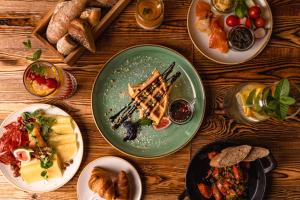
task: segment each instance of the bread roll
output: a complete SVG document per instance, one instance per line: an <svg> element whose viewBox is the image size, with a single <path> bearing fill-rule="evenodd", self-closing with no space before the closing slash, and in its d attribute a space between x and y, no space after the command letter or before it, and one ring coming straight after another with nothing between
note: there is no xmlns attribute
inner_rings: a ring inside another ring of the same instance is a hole
<svg viewBox="0 0 300 200"><path fill-rule="evenodd" d="M111 7L116 4L118 0L89 0L88 4L89 6L104 7Z"/></svg>
<svg viewBox="0 0 300 200"><path fill-rule="evenodd" d="M91 8L87 8L81 13L80 18L88 21L90 25L94 26L94 27L98 25L100 21L101 15L101 8L97 8L93 7Z"/></svg>
<svg viewBox="0 0 300 200"><path fill-rule="evenodd" d="M76 41L78 42L87 49L91 52L95 53L96 51L96 49L92 33L89 25L85 20L79 19L74 19L70 24L68 30L69 35Z"/></svg>
<svg viewBox="0 0 300 200"><path fill-rule="evenodd" d="M224 167L228 167L237 164L245 159L250 152L252 148L251 146L247 145L240 145L242 146L230 147L225 149L221 151L221 153L212 158L210 162L210 166L215 167L221 168Z"/></svg>
<svg viewBox="0 0 300 200"><path fill-rule="evenodd" d="M251 151L250 152L247 156L243 161L247 162L251 162L256 160L257 159L265 157L270 153L268 149L260 147L252 147Z"/></svg>
<svg viewBox="0 0 300 200"><path fill-rule="evenodd" d="M57 5L54 11L51 19L47 28L46 35L47 38L50 43L55 44L57 43L59 39L63 37L67 32L68 26L71 21L76 18L80 16L81 13L84 9L87 2L87 0L70 0L72 1L67 1L59 3Z"/></svg>
<svg viewBox="0 0 300 200"><path fill-rule="evenodd" d="M76 48L77 44L75 41L74 42L70 35L67 34L58 41L56 46L59 53L63 54L64 56L68 55Z"/></svg>

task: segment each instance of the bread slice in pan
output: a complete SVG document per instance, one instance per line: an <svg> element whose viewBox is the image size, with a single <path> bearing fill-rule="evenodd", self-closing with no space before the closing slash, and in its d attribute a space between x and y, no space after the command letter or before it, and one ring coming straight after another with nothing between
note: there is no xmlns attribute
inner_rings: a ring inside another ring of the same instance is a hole
<svg viewBox="0 0 300 200"><path fill-rule="evenodd" d="M231 166L237 164L245 159L251 151L252 147L248 145L240 145L242 146L231 147L223 149L220 154L219 154L213 158L210 162L210 166L219 168Z"/></svg>
<svg viewBox="0 0 300 200"><path fill-rule="evenodd" d="M262 158L268 156L270 152L269 151L268 149L260 147L252 147L251 151L250 152L247 156L243 161L248 162L255 161L257 159Z"/></svg>
<svg viewBox="0 0 300 200"><path fill-rule="evenodd" d="M94 40L91 29L87 21L80 19L74 19L70 24L68 28L68 32L71 37L76 41L78 42L83 46L90 51L94 53L96 52L96 49Z"/></svg>

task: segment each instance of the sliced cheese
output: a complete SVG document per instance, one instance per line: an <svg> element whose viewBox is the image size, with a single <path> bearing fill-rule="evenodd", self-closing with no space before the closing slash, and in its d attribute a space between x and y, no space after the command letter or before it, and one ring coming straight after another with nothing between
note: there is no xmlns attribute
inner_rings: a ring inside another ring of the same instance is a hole
<svg viewBox="0 0 300 200"><path fill-rule="evenodd" d="M67 162L71 160L76 152L77 152L77 143L75 142L76 143L63 144L55 146L54 147L56 151L62 162Z"/></svg>
<svg viewBox="0 0 300 200"><path fill-rule="evenodd" d="M65 123L61 124L55 123L57 124L54 124L51 128L54 133L59 134L74 134L74 128L72 123Z"/></svg>
<svg viewBox="0 0 300 200"><path fill-rule="evenodd" d="M50 135L48 139L48 143L52 146L56 146L61 144L76 143L76 135L74 134L61 134L63 135L53 133L51 134Z"/></svg>
<svg viewBox="0 0 300 200"><path fill-rule="evenodd" d="M57 124L72 123L72 118L70 116L54 115L45 115L45 117L52 118L54 118L55 119Z"/></svg>
<svg viewBox="0 0 300 200"><path fill-rule="evenodd" d="M41 168L40 164L40 160L36 159L34 159L30 161L31 162L21 164L20 173L22 178L25 182L30 184L31 183L38 181L44 180L44 177L41 176L41 172L45 170L46 169ZM53 161L53 166L47 169L48 180L49 179L58 178L63 176L63 170L62 172L60 161L56 155L55 154Z"/></svg>

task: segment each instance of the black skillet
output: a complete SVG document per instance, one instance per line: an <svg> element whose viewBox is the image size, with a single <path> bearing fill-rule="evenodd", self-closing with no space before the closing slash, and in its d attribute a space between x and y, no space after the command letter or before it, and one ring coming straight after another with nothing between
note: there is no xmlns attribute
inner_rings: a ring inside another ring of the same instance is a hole
<svg viewBox="0 0 300 200"><path fill-rule="evenodd" d="M186 189L178 198L178 200L183 200L187 195L192 200L208 200L202 196L199 191L197 187L197 183L201 182L207 174L207 172L209 169L209 160L207 156L208 152L216 151L220 152L221 150L230 146L234 146L241 145L236 143L226 142L217 142L206 145L198 151L191 161L188 168L186 175ZM270 154L267 157L251 162L251 166L249 172L249 180L247 186L248 186L247 195L247 200L262 200L265 194L267 182L267 178L266 174L272 170L276 167L276 162L270 152Z"/></svg>

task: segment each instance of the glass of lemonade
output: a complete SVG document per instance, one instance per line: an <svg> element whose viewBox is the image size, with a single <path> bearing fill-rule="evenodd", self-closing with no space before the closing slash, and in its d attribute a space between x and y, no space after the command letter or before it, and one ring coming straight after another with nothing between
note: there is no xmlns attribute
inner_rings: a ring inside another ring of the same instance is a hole
<svg viewBox="0 0 300 200"><path fill-rule="evenodd" d="M135 15L138 25L147 30L152 30L160 26L162 23L164 15L164 7L163 0L137 0L136 13Z"/></svg>
<svg viewBox="0 0 300 200"><path fill-rule="evenodd" d="M23 77L23 82L27 91L33 95L44 98L65 99L70 98L76 92L77 86L77 82L74 76L68 72L65 71L61 68L57 67L51 63L44 61L36 61L28 66L25 71Z"/></svg>
<svg viewBox="0 0 300 200"><path fill-rule="evenodd" d="M239 122L246 123L251 123L260 122L268 119L271 117L282 119L284 119L280 116L284 109L286 109L287 117L283 117L285 118L292 117L298 114L300 110L300 90L298 86L292 83L289 87L289 96L293 98L296 101L290 105L282 105L280 101L276 102L273 97L275 93L277 83L269 85L260 83L250 83L245 83L238 86L234 87L227 92L224 98L224 106L225 112L230 118L234 119ZM280 104L280 106L277 105Z"/></svg>

